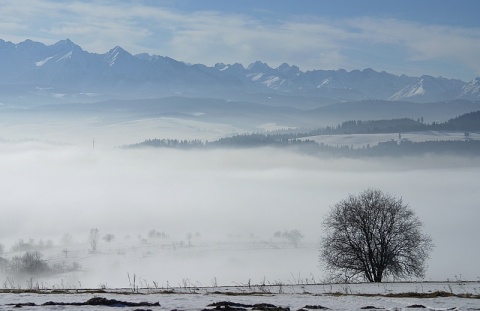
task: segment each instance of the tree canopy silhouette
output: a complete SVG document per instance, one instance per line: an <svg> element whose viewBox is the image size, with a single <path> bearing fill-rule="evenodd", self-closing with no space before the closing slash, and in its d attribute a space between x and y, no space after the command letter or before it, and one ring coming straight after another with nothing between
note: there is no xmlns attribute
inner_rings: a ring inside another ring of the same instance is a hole
<svg viewBox="0 0 480 311"><path fill-rule="evenodd" d="M320 258L330 272L335 276L344 280L364 279L370 282L381 282L383 278L389 276L395 279L400 279L412 276L423 277L426 267L425 261L433 247L432 239L421 231L423 224L415 215L413 210L408 207L402 200L376 189L368 189L357 195L351 195L333 206L323 222L327 234L322 240Z"/></svg>

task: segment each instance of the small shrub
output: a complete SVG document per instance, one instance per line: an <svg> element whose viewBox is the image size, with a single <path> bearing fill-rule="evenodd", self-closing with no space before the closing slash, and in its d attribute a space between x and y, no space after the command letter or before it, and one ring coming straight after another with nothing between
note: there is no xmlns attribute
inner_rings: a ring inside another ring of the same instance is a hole
<svg viewBox="0 0 480 311"><path fill-rule="evenodd" d="M43 274L49 271L49 267L46 261L42 259L43 255L37 251L27 251L24 255L20 256L14 256L10 261L8 270L12 272L17 274L36 275Z"/></svg>
<svg viewBox="0 0 480 311"><path fill-rule="evenodd" d="M115 238L115 235L111 234L106 234L102 239L108 243L112 242Z"/></svg>

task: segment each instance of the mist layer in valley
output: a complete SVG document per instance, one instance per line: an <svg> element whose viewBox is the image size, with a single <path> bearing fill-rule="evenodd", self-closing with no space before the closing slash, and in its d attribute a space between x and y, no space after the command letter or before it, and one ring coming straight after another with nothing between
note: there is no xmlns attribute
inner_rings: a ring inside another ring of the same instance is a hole
<svg viewBox="0 0 480 311"><path fill-rule="evenodd" d="M444 280L459 277L472 280L479 278L476 259L480 253L470 242L480 234L478 227L480 194L477 190L480 165L479 158L431 156L417 157L356 159L316 157L274 148L217 150L132 149L96 148L19 141L0 143L0 158L2 211L6 217L0 217L0 243L4 245L3 257L10 258L23 252L11 250L20 240L33 245L51 245L40 249L47 263L80 264L81 269L47 278L45 282L93 288L105 284L111 287L125 287L129 285L128 275L149 284L177 286L189 281L196 286L227 285L268 282L295 282L301 278L321 282L326 276L318 261L318 243L323 234L322 219L331 206L348 195L373 187L403 198L416 212L436 245L427 270L426 280ZM100 236L97 252L93 254L87 239L92 228L98 228ZM277 234L297 230L304 236L297 245ZM101 238L108 234L116 236L110 243Z"/></svg>

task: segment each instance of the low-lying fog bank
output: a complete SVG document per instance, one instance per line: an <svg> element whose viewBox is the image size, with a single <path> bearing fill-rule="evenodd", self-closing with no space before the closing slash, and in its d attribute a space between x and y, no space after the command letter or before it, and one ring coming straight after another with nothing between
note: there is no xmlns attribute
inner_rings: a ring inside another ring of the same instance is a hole
<svg viewBox="0 0 480 311"><path fill-rule="evenodd" d="M0 243L5 245L3 257L9 258L22 253L10 251L20 238L38 245L50 240L53 247L41 251L47 261L78 261L85 271L59 276L57 280L94 287L104 284L114 287L125 287L129 285L127 274L134 275L152 284L177 286L186 281L205 286L243 284L249 282L294 282L298 278L320 281L325 277L318 263L318 242L323 233L321 223L330 206L349 195L373 187L403 198L416 212L436 245L429 262L426 280L443 280L459 278L475 280L479 277L477 260L480 250L472 244L472 238L480 235L478 177L480 173L480 158L439 157L366 159L318 158L278 149L214 150L187 151L164 149L126 150L118 149L90 149L71 146L57 146L26 142L0 144L0 160L2 216L0 220ZM297 246L274 237L275 231L286 232L297 229L304 235ZM91 228L98 228L100 236L97 254L89 253L88 236ZM148 235L152 231L165 234L165 238L154 240ZM116 236L110 243L102 239L108 233Z"/></svg>

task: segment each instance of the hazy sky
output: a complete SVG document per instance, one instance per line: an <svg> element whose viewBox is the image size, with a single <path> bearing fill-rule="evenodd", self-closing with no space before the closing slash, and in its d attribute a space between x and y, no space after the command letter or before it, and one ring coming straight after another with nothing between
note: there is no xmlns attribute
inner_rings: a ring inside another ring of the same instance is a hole
<svg viewBox="0 0 480 311"><path fill-rule="evenodd" d="M370 68L381 71L417 76L423 74L463 79L469 81L480 75L480 21L478 17L480 2L475 0L450 1L440 0L367 1L345 0L298 0L294 1L276 0L253 1L195 0L176 1L172 0L126 0L118 1L100 0L78 1L42 0L18 1L0 0L0 38L15 43L30 39L48 44L67 38L91 52L104 53L118 45L132 53L146 52L171 57L186 62L212 65L218 62L230 63L239 62L245 65L257 60L263 61L274 67L284 62L298 65L302 70L343 68L348 70Z"/></svg>

